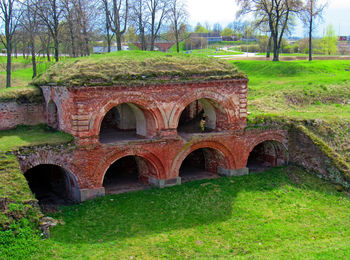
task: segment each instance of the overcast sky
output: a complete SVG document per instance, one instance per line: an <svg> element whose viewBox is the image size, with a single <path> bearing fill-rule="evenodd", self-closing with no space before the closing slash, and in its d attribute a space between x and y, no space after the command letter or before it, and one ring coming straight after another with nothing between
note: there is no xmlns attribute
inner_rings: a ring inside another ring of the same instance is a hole
<svg viewBox="0 0 350 260"><path fill-rule="evenodd" d="M235 15L238 8L235 4L235 0L187 0L187 5L190 16L189 22L194 27L199 21L203 26L205 22L207 22L212 25L218 22L224 27L235 19ZM324 16L324 21L318 27L317 35L322 36L325 27L329 24L333 25L337 34L350 36L350 0L328 0L328 6L325 11ZM304 30L300 24L295 30L293 34L295 36L304 36Z"/></svg>

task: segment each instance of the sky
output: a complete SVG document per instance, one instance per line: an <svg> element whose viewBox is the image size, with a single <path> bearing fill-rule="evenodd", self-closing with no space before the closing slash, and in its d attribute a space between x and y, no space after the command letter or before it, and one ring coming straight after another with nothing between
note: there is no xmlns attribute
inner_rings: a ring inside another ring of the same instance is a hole
<svg viewBox="0 0 350 260"><path fill-rule="evenodd" d="M236 19L236 13L238 9L237 5L235 4L235 0L187 0L187 7L189 14L189 23L194 27L199 21L203 26L206 22L212 25L215 23L219 23L224 27L229 23ZM324 12L324 21L317 26L316 36L322 36L327 25L332 24L335 30L337 35L343 35L350 36L350 0L328 0L328 5ZM292 35L301 37L305 35L305 31L300 22L296 27ZM319 0L323 2L327 0Z"/></svg>

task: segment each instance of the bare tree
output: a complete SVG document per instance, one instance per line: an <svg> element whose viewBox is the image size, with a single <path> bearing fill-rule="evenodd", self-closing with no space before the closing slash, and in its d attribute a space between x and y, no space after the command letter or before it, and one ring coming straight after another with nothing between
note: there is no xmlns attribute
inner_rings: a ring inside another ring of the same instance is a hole
<svg viewBox="0 0 350 260"><path fill-rule="evenodd" d="M129 9L129 1L127 0L112 0L112 4L111 11L107 11L109 12L109 17L111 29L115 35L116 36L117 46L118 50L121 50L121 44L122 36L126 31Z"/></svg>
<svg viewBox="0 0 350 260"><path fill-rule="evenodd" d="M1 36L1 40L5 47L7 52L6 83L6 88L11 87L11 83L12 51L12 42L15 32L20 20L22 14L22 10L19 10L15 0L0 0L0 8L1 10L0 17L4 24L4 28L5 40Z"/></svg>
<svg viewBox="0 0 350 260"><path fill-rule="evenodd" d="M38 23L37 10L35 9L30 8L30 2L31 1L27 0L21 4L23 4L23 15L21 21L21 26L24 28L28 35L32 62L33 75L32 76L33 78L37 76L37 70L36 55L35 36L37 35L38 31Z"/></svg>
<svg viewBox="0 0 350 260"><path fill-rule="evenodd" d="M238 13L238 16L245 15L243 14L253 13L258 23L267 23L269 27L272 39L273 45L273 61L279 61L279 53L281 46L282 39L284 34L287 30L293 26L291 24L293 16L300 11L302 4L300 0L235 0L240 5L241 9Z"/></svg>
<svg viewBox="0 0 350 260"><path fill-rule="evenodd" d="M64 10L63 14L66 21L68 25L69 33L71 44L71 55L74 57L78 56L77 55L76 46L76 42L75 23L75 18L74 5L73 1L69 0L63 0L62 2Z"/></svg>
<svg viewBox="0 0 350 260"><path fill-rule="evenodd" d="M302 21L304 25L308 30L309 46L309 61L312 61L312 33L314 29L317 19L322 19L322 15L324 10L327 5L326 3L324 4L319 4L319 0L306 0L306 2L303 7L300 13L300 16Z"/></svg>
<svg viewBox="0 0 350 260"><path fill-rule="evenodd" d="M179 42L183 40L184 39L180 39L181 29L186 20L188 14L186 8L185 3L181 0L171 0L169 11L169 16L171 23L171 27L173 31L175 38L177 51L179 54Z"/></svg>
<svg viewBox="0 0 350 260"><path fill-rule="evenodd" d="M141 44L141 49L143 50L147 50L146 29L149 18L149 13L147 8L146 3L147 0L133 0L131 6L131 19L138 33L140 42Z"/></svg>
<svg viewBox="0 0 350 260"><path fill-rule="evenodd" d="M95 16L94 17L94 13L89 13L89 10L95 6L95 2L97 4L95 1L83 0L75 0L75 6L77 13L77 19L79 27L79 32L81 36L85 51L85 55L90 55L90 50L89 45L90 37L89 33L90 29L90 21L94 20Z"/></svg>
<svg viewBox="0 0 350 260"><path fill-rule="evenodd" d="M150 39L151 43L150 50L153 51L154 49L154 44L156 39L160 32L160 30L167 17L168 13L168 5L167 7L168 2L165 0L147 0L146 4L150 15L149 27L150 33Z"/></svg>
<svg viewBox="0 0 350 260"><path fill-rule="evenodd" d="M42 24L45 25L54 43L54 53L55 61L58 62L59 60L59 35L60 23L63 11L62 1L58 0L39 0L34 2L32 1L32 8L35 8Z"/></svg>

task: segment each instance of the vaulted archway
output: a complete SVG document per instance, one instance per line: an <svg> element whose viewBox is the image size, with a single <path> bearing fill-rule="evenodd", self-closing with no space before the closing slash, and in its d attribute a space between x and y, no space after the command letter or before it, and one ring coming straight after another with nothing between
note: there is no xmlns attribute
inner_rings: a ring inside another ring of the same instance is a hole
<svg viewBox="0 0 350 260"><path fill-rule="evenodd" d="M178 123L178 133L189 133L212 132L224 128L224 123L228 122L228 118L224 108L221 104L213 100L205 98L201 98L190 103L184 108L180 116Z"/></svg>
<svg viewBox="0 0 350 260"><path fill-rule="evenodd" d="M122 103L112 108L107 112L102 121L100 128L99 139L101 143L110 143L123 140L133 140L141 138L146 138L152 135L156 124L153 117L147 110L140 106L132 103Z"/></svg>
<svg viewBox="0 0 350 260"><path fill-rule="evenodd" d="M183 161L179 170L179 175L181 178L182 182L184 182L201 179L208 179L213 178L218 176L218 167L226 168L227 163L223 154L218 150L211 148L199 148L189 153Z"/></svg>
<svg viewBox="0 0 350 260"><path fill-rule="evenodd" d="M248 166L250 172L260 172L272 167L282 166L288 164L288 152L284 145L278 141L272 140L268 140L260 143L255 146L250 153L248 159L247 164L247 168Z"/></svg>
<svg viewBox="0 0 350 260"><path fill-rule="evenodd" d="M112 163L105 173L103 181L103 186L105 189L106 194L112 194L119 193L136 190L144 189L150 187L148 184L149 178L151 176L157 176L157 171L151 162L144 158L139 156L129 155L119 159Z"/></svg>
<svg viewBox="0 0 350 260"><path fill-rule="evenodd" d="M28 182L30 188L39 202L42 207L47 208L54 207L58 205L65 205L80 201L80 194L78 184L76 179L74 175L62 167L57 165L49 164L40 164L26 171L24 175Z"/></svg>

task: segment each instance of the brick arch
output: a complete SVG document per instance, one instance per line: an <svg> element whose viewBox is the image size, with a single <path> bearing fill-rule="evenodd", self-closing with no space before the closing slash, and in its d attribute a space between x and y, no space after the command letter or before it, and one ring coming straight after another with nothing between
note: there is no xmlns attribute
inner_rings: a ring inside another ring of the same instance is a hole
<svg viewBox="0 0 350 260"><path fill-rule="evenodd" d="M107 156L101 161L97 167L94 175L97 178L96 183L100 187L102 187L104 178L107 171L112 164L118 160L123 158L127 156L137 156L142 158L147 161L146 162L150 163L155 170L155 176L152 176L159 179L164 178L165 174L165 169L162 163L158 157L154 154L146 150L144 150L140 151L139 149L135 149L131 148L126 151L121 151L115 152Z"/></svg>
<svg viewBox="0 0 350 260"><path fill-rule="evenodd" d="M54 162L46 162L48 161L43 162L35 161L36 162L31 164L31 168L27 165L26 169L21 167L23 173L25 176L27 172L39 166L48 165L56 166L61 168L66 176L66 179L68 176L68 181L70 185L69 188L69 192L67 195L73 200L77 202L81 201L80 200L80 193L79 191L82 185L79 178L78 177L70 168L71 167L62 166L64 165Z"/></svg>
<svg viewBox="0 0 350 260"><path fill-rule="evenodd" d="M170 178L174 178L178 176L179 174L179 170L183 162L188 155L194 151L203 148L209 148L219 152L223 155L225 161L223 166L222 167L229 169L235 169L236 167L236 162L233 154L227 146L219 142L213 141L201 141L197 143L192 145L187 149L182 149L182 152L179 153L174 160L170 171L170 176L167 177Z"/></svg>
<svg viewBox="0 0 350 260"><path fill-rule="evenodd" d="M124 103L129 103L134 105L143 112L146 119L147 128L147 135L151 136L156 135L157 131L165 127L166 120L165 113L161 109L156 106L156 101L150 99L148 100L144 99L144 97L140 95L136 95L130 94L132 95L126 95L115 100L110 98L100 104L96 110L98 111L93 119L93 123L92 128L93 132L97 135L99 134L102 122L105 116L112 108Z"/></svg>
<svg viewBox="0 0 350 260"><path fill-rule="evenodd" d="M196 91L187 96L188 93L178 100L175 105L170 114L169 119L169 128L175 129L178 127L178 123L182 112L190 103L200 99L205 99L209 100L212 105L218 110L220 105L223 109L222 113L225 118L226 124L229 125L234 122L234 118L233 118L236 113L235 106L230 99L218 93L209 91ZM229 112L233 110L234 111L233 115ZM214 106L216 102L219 106Z"/></svg>
<svg viewBox="0 0 350 260"><path fill-rule="evenodd" d="M245 166L247 164L250 154L253 150L255 147L264 142L269 141L278 142L276 143L280 144L286 154L286 158L288 163L288 148L286 144L287 140L286 139L286 135L280 132L273 131L271 132L267 132L257 135L256 134L253 138L252 137L250 142L247 142L247 144L243 158Z"/></svg>
<svg viewBox="0 0 350 260"><path fill-rule="evenodd" d="M247 145L247 152L249 153L259 144L265 141L276 141L280 143L284 146L286 150L288 150L286 144L285 146L286 141L286 137L285 134L278 132L267 132L257 135L253 138L251 140Z"/></svg>

